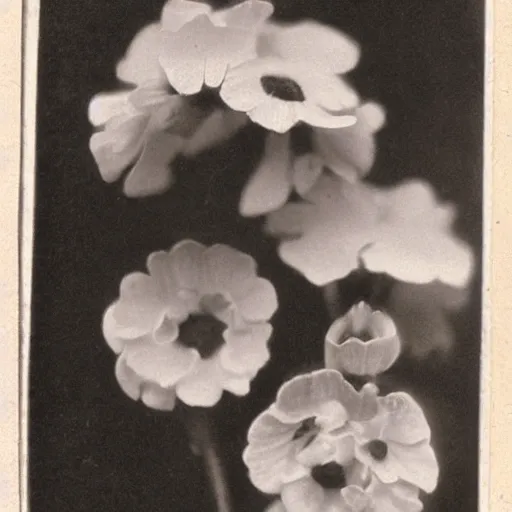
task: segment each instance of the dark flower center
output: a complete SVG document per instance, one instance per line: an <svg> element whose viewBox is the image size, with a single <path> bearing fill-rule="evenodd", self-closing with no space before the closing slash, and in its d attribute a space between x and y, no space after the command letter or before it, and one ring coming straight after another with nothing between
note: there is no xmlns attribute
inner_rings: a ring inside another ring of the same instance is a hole
<svg viewBox="0 0 512 512"><path fill-rule="evenodd" d="M305 99L304 93L298 83L287 77L269 75L271 76L264 76L260 79L262 87L267 94L285 101L296 102L303 102Z"/></svg>
<svg viewBox="0 0 512 512"><path fill-rule="evenodd" d="M380 440L373 440L368 443L367 448L368 451L373 458L378 461L382 461L386 458L388 451L388 446L384 441Z"/></svg>
<svg viewBox="0 0 512 512"><path fill-rule="evenodd" d="M309 417L302 421L301 425L299 427L295 432L293 439L298 439L302 437L315 431L316 427L315 420L317 419L314 417Z"/></svg>
<svg viewBox="0 0 512 512"><path fill-rule="evenodd" d="M223 334L226 327L224 323L210 315L195 314L197 315L190 315L188 319L180 325L179 338L179 342L186 347L195 348L199 353L202 359L207 359L214 355L224 343Z"/></svg>
<svg viewBox="0 0 512 512"><path fill-rule="evenodd" d="M340 489L346 486L346 480L344 471L341 465L335 462L330 462L323 465L314 466L311 471L312 478L321 486L325 489Z"/></svg>

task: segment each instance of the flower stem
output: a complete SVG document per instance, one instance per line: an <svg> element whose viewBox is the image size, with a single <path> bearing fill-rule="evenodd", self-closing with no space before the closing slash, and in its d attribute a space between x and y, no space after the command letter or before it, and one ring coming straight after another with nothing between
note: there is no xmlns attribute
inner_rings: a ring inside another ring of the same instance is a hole
<svg viewBox="0 0 512 512"><path fill-rule="evenodd" d="M213 435L209 418L207 412L199 410L190 414L190 424L193 444L195 449L202 455L206 472L210 481L211 489L216 502L217 512L230 512L233 510L223 467L218 447Z"/></svg>
<svg viewBox="0 0 512 512"><path fill-rule="evenodd" d="M325 304L330 317L333 320L339 316L341 312L341 304L338 287L338 282L334 281L322 287L323 295Z"/></svg>

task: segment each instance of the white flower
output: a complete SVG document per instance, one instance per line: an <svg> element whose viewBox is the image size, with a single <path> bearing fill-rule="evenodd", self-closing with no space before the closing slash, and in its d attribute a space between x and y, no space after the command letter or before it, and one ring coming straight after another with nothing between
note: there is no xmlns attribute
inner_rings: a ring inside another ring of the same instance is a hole
<svg viewBox="0 0 512 512"><path fill-rule="evenodd" d="M171 125L183 106L179 97L169 95L165 90L152 87L142 87L132 92L123 91L99 94L91 100L89 108L89 118L92 124L101 129L91 136L90 147L102 177L108 183L118 180L123 172L130 166L133 166L124 184L124 193L129 196L141 196L161 192L170 186L171 176L168 165L181 150L182 137L164 131Z"/></svg>
<svg viewBox="0 0 512 512"><path fill-rule="evenodd" d="M343 278L362 264L371 272L386 273L402 281L417 283L427 283L438 280L450 285L461 287L466 285L471 276L473 265L472 252L466 244L457 239L452 230L454 207L438 203L429 184L419 180L411 180L394 187L379 189L362 182L352 183L332 175L324 174L304 197L304 201L287 204L279 210L270 214L267 219L267 231L281 239L279 253L283 261L301 272L314 284L321 285Z"/></svg>
<svg viewBox="0 0 512 512"><path fill-rule="evenodd" d="M432 492L438 483L439 469L435 454L430 444L430 429L421 408L409 394L402 392L397 392L378 398L379 406L379 413L369 421L354 423L353 428L357 431L355 456L360 462L369 467L382 483L389 484L402 480L427 492Z"/></svg>
<svg viewBox="0 0 512 512"><path fill-rule="evenodd" d="M326 336L325 347L325 363L327 368L331 368L354 375L365 376L374 376L389 369L399 356L400 350L400 341L397 335L396 328L391 318L382 312L372 310L366 303L362 302L350 308L348 313L339 318L331 325Z"/></svg>
<svg viewBox="0 0 512 512"><path fill-rule="evenodd" d="M344 34L335 29L312 20L305 20L300 22L288 23L267 22L258 40L258 55L262 57L278 57L289 61L301 63L309 67L314 67L329 74L341 74L346 73L354 68L359 60L360 54L359 46Z"/></svg>
<svg viewBox="0 0 512 512"><path fill-rule="evenodd" d="M220 89L220 96L228 106L235 110L245 112L255 122L270 130L283 134L300 121L315 126L330 128L349 126L355 123L355 117L343 112L356 106L359 100L356 93L339 78L303 64L274 57L267 57L252 60L229 70Z"/></svg>
<svg viewBox="0 0 512 512"><path fill-rule="evenodd" d="M224 245L214 245L209 248L187 239L168 251L152 252L147 261L149 274L137 272L124 277L120 287L120 297L105 313L103 326L104 336L111 347L119 356L116 367L116 375L122 389L134 400L140 399L149 407L171 410L177 398L192 406L212 406L219 400L224 389L241 396L247 394L251 380L269 358L268 342L272 329L268 321L276 309L277 301L274 289L270 282L257 276L255 262L250 256Z"/></svg>
<svg viewBox="0 0 512 512"><path fill-rule="evenodd" d="M357 121L353 126L336 129L311 128L312 152L297 156L292 153L290 132L282 134L270 132L266 137L264 154L259 164L243 190L240 205L240 213L245 216L255 216L265 214L280 208L286 203L293 189L301 196L305 196L311 189L326 169L353 181L366 175L372 166L375 155L375 131L382 126L384 115L382 108L374 103L366 103L354 110Z"/></svg>
<svg viewBox="0 0 512 512"><path fill-rule="evenodd" d="M275 502L270 510L289 512L381 512L386 509L392 512L408 512L412 510L421 510L421 503L417 500L418 489L401 481L383 486L375 477L371 479L367 468L354 458L356 447L352 425L371 421L377 412L376 388L372 385L366 385L359 393L336 371L326 369L299 376L284 384L278 393L275 403L255 419L248 433L248 445L242 456L249 469L249 475L254 485L264 492L281 495L282 502ZM419 508L409 507L419 503Z"/></svg>
<svg viewBox="0 0 512 512"><path fill-rule="evenodd" d="M270 3L257 0L247 0L240 5L218 12L199 12L194 14L189 21L177 28L167 29L165 22L159 59L171 86L181 94L188 95L197 93L205 86L214 88L220 86L229 68L236 66L256 56L256 29L266 18L272 14L273 8Z"/></svg>

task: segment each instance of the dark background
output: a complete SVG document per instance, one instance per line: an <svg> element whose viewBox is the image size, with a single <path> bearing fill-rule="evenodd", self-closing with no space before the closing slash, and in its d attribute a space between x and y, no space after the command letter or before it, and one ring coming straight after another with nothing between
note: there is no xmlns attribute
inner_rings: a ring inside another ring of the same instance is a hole
<svg viewBox="0 0 512 512"><path fill-rule="evenodd" d="M329 324L320 292L277 259L273 242L262 237L258 221L243 220L235 214L240 190L262 147L250 129L239 134L234 141L178 167L178 184L163 196L133 201L122 196L118 187L103 184L88 149L89 127L86 116L88 102L95 92L116 88L115 65L136 31L159 14L164 0L41 0L38 115L36 219L30 377L30 500L32 512L128 511L214 511L200 462L189 452L185 430L174 415L152 411L122 395L113 373L115 358L101 336L101 314L117 293L120 279L131 270L142 269L147 254L189 236L205 243L225 242L252 254L259 262L261 273L275 282L281 305L274 322L273 361L257 376L249 400L226 396L216 410L237 512L260 512L268 500L251 486L240 458L247 428L254 416L271 402L280 383L296 368L322 360L322 339ZM382 103L388 111L388 125L379 135L380 152L372 177L378 182L392 182L405 176L420 175L430 180L442 196L460 205L459 232L479 253L481 244L483 35L483 1L472 0L276 0L276 13L282 19L309 17L340 27L362 44L363 59L351 77L362 95ZM441 482L426 507L426 511L474 512L477 508L477 480L480 322L479 279L477 275L470 305L455 318L459 337L449 360L402 360L395 378L426 404L441 465Z"/></svg>

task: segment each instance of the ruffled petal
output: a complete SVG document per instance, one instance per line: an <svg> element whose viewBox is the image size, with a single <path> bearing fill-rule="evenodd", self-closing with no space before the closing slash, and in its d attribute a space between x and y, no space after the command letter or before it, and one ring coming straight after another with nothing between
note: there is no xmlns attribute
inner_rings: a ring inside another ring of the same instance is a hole
<svg viewBox="0 0 512 512"><path fill-rule="evenodd" d="M302 104L300 111L301 111L300 118L307 124L316 127L331 129L339 129L352 126L356 123L356 117L350 114L333 114L316 105L313 103Z"/></svg>
<svg viewBox="0 0 512 512"><path fill-rule="evenodd" d="M183 346L178 342L156 343L149 340L147 341L130 345L125 348L124 354L127 365L146 381L153 382L164 388L168 388L174 385L186 376L190 375L199 362L199 355L196 350Z"/></svg>
<svg viewBox="0 0 512 512"><path fill-rule="evenodd" d="M395 392L379 399L379 403L382 410L386 417L385 425L382 432L383 439L405 444L415 444L422 441L430 441L430 428L423 412L423 411L416 401L408 394L404 392Z"/></svg>
<svg viewBox="0 0 512 512"><path fill-rule="evenodd" d="M290 140L289 134L283 134L269 133L266 138L264 154L261 161L243 190L240 205L240 214L248 217L261 215L280 208L285 204L291 191L292 183Z"/></svg>
<svg viewBox="0 0 512 512"><path fill-rule="evenodd" d="M258 50L258 54L262 56L277 56L287 60L304 63L308 66L313 66L328 73L337 74L345 73L354 68L359 59L360 53L359 46L344 34L335 29L312 20L289 24L283 24L271 23L267 24L267 28L260 37Z"/></svg>
<svg viewBox="0 0 512 512"><path fill-rule="evenodd" d="M114 303L106 310L103 317L102 328L103 335L108 344L112 350L116 353L120 353L123 349L127 341L118 335L117 330L117 323L114 318L114 310L116 304Z"/></svg>
<svg viewBox="0 0 512 512"><path fill-rule="evenodd" d="M220 359L223 367L229 371L238 374L254 375L259 369L263 367L270 357L270 353L268 349L267 344L272 332L272 328L269 323L248 325L245 329L241 330L227 329L224 333L224 337L226 344L221 348Z"/></svg>
<svg viewBox="0 0 512 512"><path fill-rule="evenodd" d="M291 512L318 512L322 510L325 498L325 490L310 477L307 477L285 485L281 493L281 497L286 509Z"/></svg>
<svg viewBox="0 0 512 512"><path fill-rule="evenodd" d="M296 461L295 455L299 447L293 440L295 432L299 425L287 425L281 422L269 411L265 411L254 420L248 432L248 445L243 453L243 459L249 470L249 476L253 484L262 492L274 494L279 493L285 483L304 477L309 471Z"/></svg>
<svg viewBox="0 0 512 512"><path fill-rule="evenodd" d="M141 85L149 81L156 81L162 84L166 81L164 73L158 61L159 51L162 39L161 36L161 25L158 23L153 23L146 26L140 30L130 44L124 57L117 65L116 70L116 74L119 79L125 82Z"/></svg>
<svg viewBox="0 0 512 512"><path fill-rule="evenodd" d="M127 365L124 357L120 356L116 361L115 374L117 380L121 388L126 395L133 400L139 400L143 383L143 379Z"/></svg>
<svg viewBox="0 0 512 512"><path fill-rule="evenodd" d="M170 164L181 150L182 139L164 132L154 132L147 140L141 155L139 159L125 180L123 189L126 196L131 197L144 197L161 193L168 189L172 183L172 177Z"/></svg>

